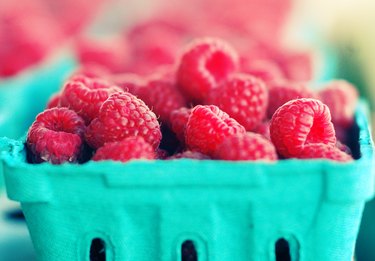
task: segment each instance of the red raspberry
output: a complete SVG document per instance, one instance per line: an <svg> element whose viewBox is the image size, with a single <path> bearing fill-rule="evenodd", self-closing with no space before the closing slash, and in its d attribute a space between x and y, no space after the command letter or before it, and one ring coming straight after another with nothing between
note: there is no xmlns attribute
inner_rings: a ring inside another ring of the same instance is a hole
<svg viewBox="0 0 375 261"><path fill-rule="evenodd" d="M292 52L283 51L280 58L278 56L279 63L285 74L287 79L294 81L310 81L313 77L313 57L311 53L307 52L298 53Z"/></svg>
<svg viewBox="0 0 375 261"><path fill-rule="evenodd" d="M349 162L353 160L353 158L349 155L338 148L337 147L326 144L320 143L317 143L313 144L309 144L305 146L298 156L298 158L305 159L328 159L341 162Z"/></svg>
<svg viewBox="0 0 375 261"><path fill-rule="evenodd" d="M63 36L57 25L53 19L49 14L45 6L41 5L41 1L22 1L22 3L17 3L13 1L0 1L0 78L13 76L25 69L29 68L41 62L57 48L62 42Z"/></svg>
<svg viewBox="0 0 375 261"><path fill-rule="evenodd" d="M120 87L124 91L129 92L132 94L136 96L138 95L138 90L147 84L145 80L140 76L138 74L130 73L122 73L124 74L119 74L113 75L110 79L115 85Z"/></svg>
<svg viewBox="0 0 375 261"><path fill-rule="evenodd" d="M160 80L160 79L176 84L176 70L175 66L171 65L162 65L155 68L153 73L148 76L148 79L151 80L155 79Z"/></svg>
<svg viewBox="0 0 375 261"><path fill-rule="evenodd" d="M183 144L185 143L185 132L187 123L192 110L192 109L187 108L183 107L182 108L172 111L170 115L170 119L172 131L175 133L179 141Z"/></svg>
<svg viewBox="0 0 375 261"><path fill-rule="evenodd" d="M174 32L164 29L158 29L154 30L148 30L139 33L128 38L131 45L132 61L129 67L129 71L144 75L148 75L154 72L154 68L163 65L171 65L175 63L175 60L178 53L178 48L182 43L182 38Z"/></svg>
<svg viewBox="0 0 375 261"><path fill-rule="evenodd" d="M273 82L268 84L269 88L269 97L273 97L269 101L267 110L267 114L268 118L272 118L272 116L277 109L288 101L301 98L315 98L315 95L313 91L307 88L304 84L286 81L279 81Z"/></svg>
<svg viewBox="0 0 375 261"><path fill-rule="evenodd" d="M128 160L145 159L152 160L156 158L155 151L151 145L145 141L143 137L137 136L129 137L121 141L110 142L105 144L100 148L96 152L92 159L95 161L110 160L125 162L130 161Z"/></svg>
<svg viewBox="0 0 375 261"><path fill-rule="evenodd" d="M161 137L160 127L156 116L147 106L144 102L131 94L123 92L113 94L104 102L100 108L97 118L93 119L87 129L85 136L87 143L94 148L98 148L102 146L107 142L120 141L127 137L134 136L141 136L156 149L160 143Z"/></svg>
<svg viewBox="0 0 375 261"><path fill-rule="evenodd" d="M270 130L271 138L279 154L287 158L290 157L298 157L305 145L315 143L322 143L333 146L335 145L336 141L335 133L333 125L331 121L331 116L328 107L318 100L305 98L290 101L279 108L274 114L271 120Z"/></svg>
<svg viewBox="0 0 375 261"><path fill-rule="evenodd" d="M209 38L203 38L195 41L190 44L185 51L180 61L177 73L177 79L178 85L190 100L199 102L205 99L211 89L215 88L227 78L229 74L230 74L236 70L238 62L238 57L236 52L225 42L219 39Z"/></svg>
<svg viewBox="0 0 375 261"><path fill-rule="evenodd" d="M186 128L186 143L191 150L195 150L210 156L214 153L218 145L222 143L224 139L234 135L244 133L246 132L245 128L232 118L230 118L228 114L220 110L217 106L211 105L202 106L201 104L192 109Z"/></svg>
<svg viewBox="0 0 375 261"><path fill-rule="evenodd" d="M258 40L252 39L248 39L239 47L241 58L241 62L242 68L247 68L246 64L251 64L252 61L263 60L269 61L271 62L275 62L279 69L282 69L279 64L277 60L275 61L276 46L270 44L263 41L259 39Z"/></svg>
<svg viewBox="0 0 375 261"><path fill-rule="evenodd" d="M155 79L148 82L147 85L137 90L137 97L143 100L153 111L156 115L160 117L160 121L165 124L170 125L169 117L172 111L178 109L187 105L186 101L175 85L170 82L163 80L159 80Z"/></svg>
<svg viewBox="0 0 375 261"><path fill-rule="evenodd" d="M259 134L261 135L268 140L271 140L270 135L270 121L265 121L258 125L254 130L254 132Z"/></svg>
<svg viewBox="0 0 375 261"><path fill-rule="evenodd" d="M61 93L56 93L52 95L47 103L47 104L46 108L49 109L56 107L60 107L60 105Z"/></svg>
<svg viewBox="0 0 375 261"><path fill-rule="evenodd" d="M135 74L123 74L112 77L113 81L121 86L123 90L128 91L142 100L151 108L156 115L160 117L160 121L170 126L169 116L172 111L182 107L186 105L186 101L176 86L171 82L167 80L159 78L155 75L147 80L142 79L141 77Z"/></svg>
<svg viewBox="0 0 375 261"><path fill-rule="evenodd" d="M249 131L254 129L264 119L268 103L268 90L262 81L255 77L244 74L237 74L233 75L219 87L211 91L206 103L215 105L235 119Z"/></svg>
<svg viewBox="0 0 375 261"><path fill-rule="evenodd" d="M27 145L33 155L35 163L45 161L54 164L60 164L66 162L76 162L82 149L83 143L83 134L85 130L84 120L74 112L66 108L51 108L53 109L48 109L38 115L29 130L27 138Z"/></svg>
<svg viewBox="0 0 375 261"><path fill-rule="evenodd" d="M187 32L186 23L187 21L180 19L177 20L176 17L168 17L167 13L163 12L158 15L151 18L142 22L138 23L130 29L127 35L130 39L134 39L139 40L136 38L143 38L146 36L151 35L155 32L161 32L159 31L170 32L168 33L178 36L185 37ZM176 13L174 11L173 15ZM150 38L147 39L150 40Z"/></svg>
<svg viewBox="0 0 375 261"><path fill-rule="evenodd" d="M91 122L91 120L97 116L100 107L105 100L113 93L119 92L123 91L119 87L111 85L109 82L99 79L94 79L83 76L75 76L67 81L63 89L60 100L61 106L67 107L75 111L84 119L87 124Z"/></svg>
<svg viewBox="0 0 375 261"><path fill-rule="evenodd" d="M206 155L196 151L192 151L188 150L174 155L168 158L169 159L179 159L184 158L200 160L210 159L210 157Z"/></svg>
<svg viewBox="0 0 375 261"><path fill-rule="evenodd" d="M79 61L84 65L99 65L103 66L113 73L119 73L125 71L128 65L129 59L129 49L125 40L121 38L113 38L109 39L79 39L76 44L76 50Z"/></svg>
<svg viewBox="0 0 375 261"><path fill-rule="evenodd" d="M277 80L285 78L284 74L278 65L270 60L261 60L249 61L246 59L242 59L241 62L241 71L247 74L249 74L258 78L266 82Z"/></svg>
<svg viewBox="0 0 375 261"><path fill-rule="evenodd" d="M225 0L209 0L201 1L195 1L199 7L197 11L202 15L198 17L206 17L217 24L230 28L233 31L238 31L243 33L242 37L260 39L273 43L277 41L280 37L286 21L289 16L293 1L287 0L280 1L270 0L235 0L231 1Z"/></svg>
<svg viewBox="0 0 375 261"><path fill-rule="evenodd" d="M273 144L268 140L259 134L248 132L248 133L240 135L231 136L224 140L217 148L215 155L216 159L236 161L245 160L258 160L273 161L277 160L277 155L276 150Z"/></svg>
<svg viewBox="0 0 375 261"><path fill-rule="evenodd" d="M342 80L336 80L329 83L318 93L321 100L324 103L328 106L331 112L332 116L332 123L346 127L351 126L353 122L355 109L358 101L358 93L356 88L351 84L346 81Z"/></svg>

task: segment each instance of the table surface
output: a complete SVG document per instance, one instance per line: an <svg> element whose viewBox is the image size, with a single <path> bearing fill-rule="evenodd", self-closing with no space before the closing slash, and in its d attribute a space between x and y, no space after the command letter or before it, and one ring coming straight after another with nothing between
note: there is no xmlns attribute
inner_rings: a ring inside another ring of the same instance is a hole
<svg viewBox="0 0 375 261"><path fill-rule="evenodd" d="M36 260L33 248L25 222L21 214L19 205L15 203L8 200L5 194L0 194L0 261L32 261Z"/></svg>

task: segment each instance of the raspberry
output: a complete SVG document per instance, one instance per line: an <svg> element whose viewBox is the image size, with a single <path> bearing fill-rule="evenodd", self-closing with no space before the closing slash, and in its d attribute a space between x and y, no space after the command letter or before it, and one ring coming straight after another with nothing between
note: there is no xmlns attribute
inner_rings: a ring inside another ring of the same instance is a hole
<svg viewBox="0 0 375 261"><path fill-rule="evenodd" d="M312 54L308 52L303 53L297 53L284 51L281 55L278 60L281 68L282 68L287 79L294 81L310 81L313 77L313 59Z"/></svg>
<svg viewBox="0 0 375 261"><path fill-rule="evenodd" d="M223 27L227 27L234 31L236 30L244 33L242 36L250 36L247 38L263 39L271 43L276 42L279 38L284 25L290 14L290 10L292 6L292 1L288 0L284 1L264 0L255 1L241 0L227 1L229 0L207 0L203 1L195 1L199 3L198 13L199 11L202 17L207 17Z"/></svg>
<svg viewBox="0 0 375 261"><path fill-rule="evenodd" d="M92 159L95 161L110 160L117 161L126 162L130 160L141 159L146 159L151 160L156 158L155 152L152 146L148 143L142 137L138 136L134 136L132 137L128 137L121 141L110 142L105 144L97 150Z"/></svg>
<svg viewBox="0 0 375 261"><path fill-rule="evenodd" d="M205 99L209 91L217 87L221 82L225 81L229 74L230 74L236 70L238 62L238 58L235 50L225 42L219 39L209 38L203 38L192 42L187 48L181 58L177 73L177 81L180 88L190 100L199 102Z"/></svg>
<svg viewBox="0 0 375 261"><path fill-rule="evenodd" d="M313 144L309 144L305 146L298 156L298 158L305 159L328 159L341 162L349 162L353 160L353 158L349 155L338 148L337 147L326 144L320 143L317 143Z"/></svg>
<svg viewBox="0 0 375 261"><path fill-rule="evenodd" d="M113 75L110 79L115 85L120 87L123 91L129 92L137 97L138 93L138 89L141 88L146 85L146 81L140 76L138 74L130 73L125 73L121 74Z"/></svg>
<svg viewBox="0 0 375 261"><path fill-rule="evenodd" d="M150 110L144 102L133 95L125 92L121 92L113 94L104 102L100 108L97 118L93 119L87 129L85 136L87 143L94 148L98 148L102 146L107 142L120 141L127 137L134 136L141 136L156 149L160 143L161 137L160 127L155 114Z"/></svg>
<svg viewBox="0 0 375 261"><path fill-rule="evenodd" d="M157 29L155 30L146 30L128 38L131 45L132 61L129 67L130 71L143 75L148 75L154 72L154 68L163 65L171 65L175 63L175 59L178 53L178 48L182 43L182 38L174 32L166 29Z"/></svg>
<svg viewBox="0 0 375 261"><path fill-rule="evenodd" d="M234 135L244 133L246 132L245 128L232 118L230 118L228 114L220 110L217 106L211 105L201 106L203 105L199 105L193 108L186 127L186 143L191 150L195 150L210 156L215 152L217 146L222 143L224 139Z"/></svg>
<svg viewBox="0 0 375 261"><path fill-rule="evenodd" d="M178 109L171 112L170 117L171 126L172 130L176 135L180 142L183 144L185 143L185 132L187 123L192 110L192 109L187 108L183 107Z"/></svg>
<svg viewBox="0 0 375 261"><path fill-rule="evenodd" d="M130 39L143 38L148 35L161 31L168 32L177 36L178 35L182 37L186 36L187 30L186 25L186 21L181 19L175 19L175 17L167 17L168 15L164 12L147 20L141 22L132 27L127 34Z"/></svg>
<svg viewBox="0 0 375 261"><path fill-rule="evenodd" d="M45 161L54 164L60 164L66 162L76 162L82 149L83 143L83 134L85 130L84 120L74 112L66 108L51 108L53 109L48 109L38 115L29 130L27 138L27 145L32 154L35 162L39 163Z"/></svg>
<svg viewBox="0 0 375 261"><path fill-rule="evenodd" d="M41 1L23 1L22 4L10 1L0 1L0 78L13 76L22 71L41 62L57 48L61 44L63 37L58 26L41 3Z"/></svg>
<svg viewBox="0 0 375 261"><path fill-rule="evenodd" d="M266 87L262 81L255 77L244 74L236 74L233 75L219 87L211 91L207 100L206 103L215 105L235 119L249 131L254 129L262 121L265 116L268 103L268 92Z"/></svg>
<svg viewBox="0 0 375 261"><path fill-rule="evenodd" d="M184 98L175 85L167 81L163 80L156 80L156 79L148 82L146 86L138 89L137 93L137 97L143 100L153 111L156 115L160 117L160 121L165 124L170 125L169 117L172 111L180 108L186 106L186 102Z"/></svg>
<svg viewBox="0 0 375 261"><path fill-rule="evenodd" d="M169 159L179 159L184 158L200 160L210 159L210 157L206 155L196 151L192 151L188 150L174 155L168 158Z"/></svg>
<svg viewBox="0 0 375 261"><path fill-rule="evenodd" d="M47 104L46 108L49 109L56 107L60 107L60 105L61 93L56 93L52 95L47 103Z"/></svg>
<svg viewBox="0 0 375 261"><path fill-rule="evenodd" d="M269 88L269 97L272 97L269 102L267 110L267 114L268 118L272 118L272 116L277 109L288 101L301 98L314 98L315 96L314 92L306 87L304 84L286 81L279 81L273 82L268 84Z"/></svg>
<svg viewBox="0 0 375 261"><path fill-rule="evenodd" d="M251 62L246 59L242 59L241 62L241 71L247 74L249 74L258 78L266 82L282 79L286 78L285 77L282 71L276 63L271 61L272 60L259 60L251 61Z"/></svg>
<svg viewBox="0 0 375 261"><path fill-rule="evenodd" d="M248 132L248 133L240 135L231 136L224 140L223 143L218 146L215 155L216 159L236 161L245 160L258 160L273 161L277 160L277 155L276 150L273 144L268 140L259 134Z"/></svg>
<svg viewBox="0 0 375 261"><path fill-rule="evenodd" d="M128 90L128 91L142 100L151 108L156 115L160 117L160 121L170 126L169 114L170 116L171 111L178 109L186 105L186 101L176 86L171 82L165 79L159 78L155 75L147 80L142 79L141 77L135 74L131 74L127 73L129 74L124 74L113 77L112 80L117 83L121 86L123 90Z"/></svg>
<svg viewBox="0 0 375 261"><path fill-rule="evenodd" d="M153 73L148 76L149 81L150 80L155 79L159 80L162 79L166 81L170 82L174 84L176 83L176 70L175 66L169 65L162 65L155 68Z"/></svg>
<svg viewBox="0 0 375 261"><path fill-rule="evenodd" d="M62 106L67 107L75 111L84 119L87 124L91 122L91 120L97 116L100 107L105 100L113 93L119 92L123 91L119 87L113 86L110 83L100 79L94 79L83 76L75 76L66 82L62 92L60 101Z"/></svg>
<svg viewBox="0 0 375 261"><path fill-rule="evenodd" d="M254 132L259 134L261 135L268 140L271 140L270 135L270 121L265 121L258 125L254 130Z"/></svg>
<svg viewBox="0 0 375 261"><path fill-rule="evenodd" d="M258 40L254 39L248 39L242 44L242 48L239 48L241 57L241 62L242 68L246 68L247 64L251 64L253 62L251 61L264 60L269 61L273 63L274 61L280 70L281 69L279 64L278 61L275 61L275 46L265 42L259 39Z"/></svg>
<svg viewBox="0 0 375 261"><path fill-rule="evenodd" d="M125 71L128 65L129 55L129 49L125 40L121 38L111 38L109 39L79 39L76 44L76 50L79 61L84 65L100 65L106 68L110 71L114 73L119 73Z"/></svg>
<svg viewBox="0 0 375 261"><path fill-rule="evenodd" d="M336 141L335 133L333 125L331 121L331 116L328 107L318 100L305 98L290 101L279 108L274 114L271 120L270 130L271 138L279 154L287 158L290 157L295 157L299 155L305 145L315 143L322 143L333 146L335 145Z"/></svg>
<svg viewBox="0 0 375 261"><path fill-rule="evenodd" d="M318 94L322 102L326 104L329 108L331 112L332 116L332 123L346 127L351 126L353 122L355 109L358 101L358 93L356 89L353 85L346 81L342 80L336 80L327 84Z"/></svg>

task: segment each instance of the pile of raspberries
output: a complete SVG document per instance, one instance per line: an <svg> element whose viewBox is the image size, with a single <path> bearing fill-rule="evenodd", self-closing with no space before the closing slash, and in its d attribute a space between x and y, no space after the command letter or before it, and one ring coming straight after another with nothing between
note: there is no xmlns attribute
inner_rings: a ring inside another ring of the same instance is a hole
<svg viewBox="0 0 375 261"><path fill-rule="evenodd" d="M53 164L72 163L83 163L89 160L99 161L103 160L126 161L139 159L148 160L168 160L186 158L201 160L211 159L237 161L275 161L279 159L297 158L302 159L327 159L342 162L353 161L350 150L344 143L347 131L353 123L353 116L358 98L358 94L354 86L344 80L333 80L317 91L310 89L307 84L288 80L280 76L275 68L265 63L245 67L241 65L239 56L235 49L220 38L198 38L186 46L181 53L175 66L169 66L158 70L146 77L131 73L113 74L99 67L88 67L79 69L67 80L59 93L51 97L46 110L38 115L29 130L26 142L29 160L34 163L49 162Z"/></svg>

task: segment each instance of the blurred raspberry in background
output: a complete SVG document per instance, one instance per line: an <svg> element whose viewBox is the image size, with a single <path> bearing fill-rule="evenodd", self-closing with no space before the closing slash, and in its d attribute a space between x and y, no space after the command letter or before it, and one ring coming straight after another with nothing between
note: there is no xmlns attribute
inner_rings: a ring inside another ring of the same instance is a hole
<svg viewBox="0 0 375 261"><path fill-rule="evenodd" d="M64 43L64 40L80 32L89 21L93 18L95 13L103 0L56 0L52 1L46 0L26 0L14 1L0 0L0 77L10 77L27 68L41 61Z"/></svg>
<svg viewBox="0 0 375 261"><path fill-rule="evenodd" d="M198 0L185 1L147 0L137 1L133 0L111 0L106 6L83 37L84 41L77 41L76 50L78 60L84 65L97 64L95 65L109 64L110 71L118 73L122 66L122 73L129 72L144 75L152 74L156 67L173 65L181 52L181 47L195 38L208 36L223 38L236 48L240 53L242 62L249 61L253 64L264 63L272 64L275 69L288 79L299 81L307 81L312 79L314 75L314 56L311 50L301 50L284 44L283 34L292 6L292 0L253 0L249 1L241 0L228 1ZM262 69L256 68L250 68L258 71ZM119 39L119 33L123 38Z"/></svg>
<svg viewBox="0 0 375 261"><path fill-rule="evenodd" d="M21 5L18 1L2 1L0 8L0 76L4 77L11 76L15 74L22 69L34 64L39 61L58 43L62 41L62 34L57 29L57 25L43 5L39 5L39 2L24 1Z"/></svg>
<svg viewBox="0 0 375 261"><path fill-rule="evenodd" d="M228 40L240 53L243 59L272 61L290 79L306 81L312 79L312 57L310 53L287 50L282 43L283 32L292 6L292 0L193 0L189 1L145 0L28 0L12 1L0 0L0 77L9 77L41 61L66 43L68 39L76 38L75 45L78 60L84 65L105 65L112 73L131 72L146 75L151 74L156 66L173 65L182 45L194 38L203 36L220 37Z"/></svg>

